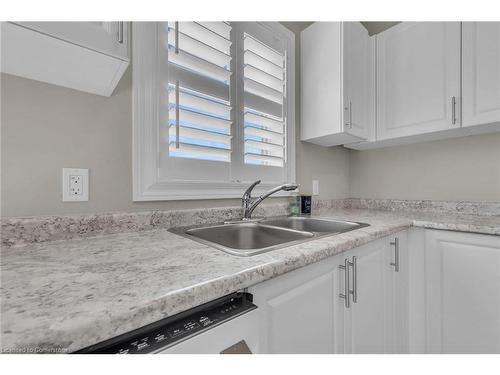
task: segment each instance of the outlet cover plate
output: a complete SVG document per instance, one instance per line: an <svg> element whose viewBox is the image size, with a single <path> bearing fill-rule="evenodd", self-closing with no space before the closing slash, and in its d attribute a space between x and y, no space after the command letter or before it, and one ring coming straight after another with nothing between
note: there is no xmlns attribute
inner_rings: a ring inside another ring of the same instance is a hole
<svg viewBox="0 0 500 375"><path fill-rule="evenodd" d="M62 202L74 202L89 201L89 169L63 168L62 179Z"/></svg>

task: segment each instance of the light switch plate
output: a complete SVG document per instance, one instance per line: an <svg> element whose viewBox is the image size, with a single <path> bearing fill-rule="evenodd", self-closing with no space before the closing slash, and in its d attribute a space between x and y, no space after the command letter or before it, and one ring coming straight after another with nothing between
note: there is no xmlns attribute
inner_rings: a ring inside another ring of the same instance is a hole
<svg viewBox="0 0 500 375"><path fill-rule="evenodd" d="M63 168L62 179L62 202L72 202L89 201L89 169Z"/></svg>
<svg viewBox="0 0 500 375"><path fill-rule="evenodd" d="M319 195L319 180L312 180L312 195L316 196Z"/></svg>

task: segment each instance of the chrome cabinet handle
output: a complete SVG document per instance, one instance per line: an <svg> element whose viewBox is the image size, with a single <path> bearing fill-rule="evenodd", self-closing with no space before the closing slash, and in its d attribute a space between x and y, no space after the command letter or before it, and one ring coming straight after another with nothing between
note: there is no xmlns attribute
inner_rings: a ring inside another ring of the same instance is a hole
<svg viewBox="0 0 500 375"><path fill-rule="evenodd" d="M344 108L348 113L348 122L347 120L345 124L347 126L345 127L352 128L352 102L349 102L348 106Z"/></svg>
<svg viewBox="0 0 500 375"><path fill-rule="evenodd" d="M350 270L349 272L350 263L347 257L344 261L344 265L339 265L339 268L345 271L344 274L344 293L339 294L339 297L344 299L345 305L346 308L350 308L350 300L349 296L350 292Z"/></svg>
<svg viewBox="0 0 500 375"><path fill-rule="evenodd" d="M118 43L123 44L124 40L124 22L120 21L119 23L118 21Z"/></svg>
<svg viewBox="0 0 500 375"><path fill-rule="evenodd" d="M455 125L457 120L456 113L456 98L454 95L452 98L452 124Z"/></svg>
<svg viewBox="0 0 500 375"><path fill-rule="evenodd" d="M390 242L390 245L394 246L395 250L394 255L394 262L391 262L390 265L393 266L394 266L395 272L399 272L400 270L400 266L399 247L399 238L397 237L395 237L394 241Z"/></svg>
<svg viewBox="0 0 500 375"><path fill-rule="evenodd" d="M349 128L352 128L352 102L349 102Z"/></svg>
<svg viewBox="0 0 500 375"><path fill-rule="evenodd" d="M352 257L352 262L350 262L351 267L352 265L353 270L353 274L352 289L350 292L350 294L352 294L354 303L357 303L357 277L357 257L355 256Z"/></svg>

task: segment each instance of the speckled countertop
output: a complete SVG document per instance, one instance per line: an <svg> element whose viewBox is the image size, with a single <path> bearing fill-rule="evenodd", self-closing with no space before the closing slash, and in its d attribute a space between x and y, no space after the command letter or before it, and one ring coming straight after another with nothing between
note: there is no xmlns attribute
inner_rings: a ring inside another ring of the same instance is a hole
<svg viewBox="0 0 500 375"><path fill-rule="evenodd" d="M30 350L37 351L70 352L132 330L235 291L407 228L413 226L500 235L500 217L456 214L410 213L370 210L331 209L318 212L318 216L369 223L370 226L342 234L326 237L252 257L237 257L161 229L130 233L125 233L68 241L55 241L29 245L19 248L2 248L1 267L1 348L4 352Z"/></svg>

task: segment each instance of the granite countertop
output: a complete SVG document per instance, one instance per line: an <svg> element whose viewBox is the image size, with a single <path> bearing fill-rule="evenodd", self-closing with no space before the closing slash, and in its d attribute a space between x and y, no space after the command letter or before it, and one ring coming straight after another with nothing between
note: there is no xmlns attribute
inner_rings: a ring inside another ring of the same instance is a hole
<svg viewBox="0 0 500 375"><path fill-rule="evenodd" d="M341 234L326 237L250 257L233 256L216 249L160 229L66 241L55 241L28 245L18 248L2 248L1 267L1 351L16 351L71 352L132 330L238 290L345 251L363 244L413 226L500 235L500 217L456 214L444 214L346 209L330 209L319 212L318 216L369 223L370 226Z"/></svg>

